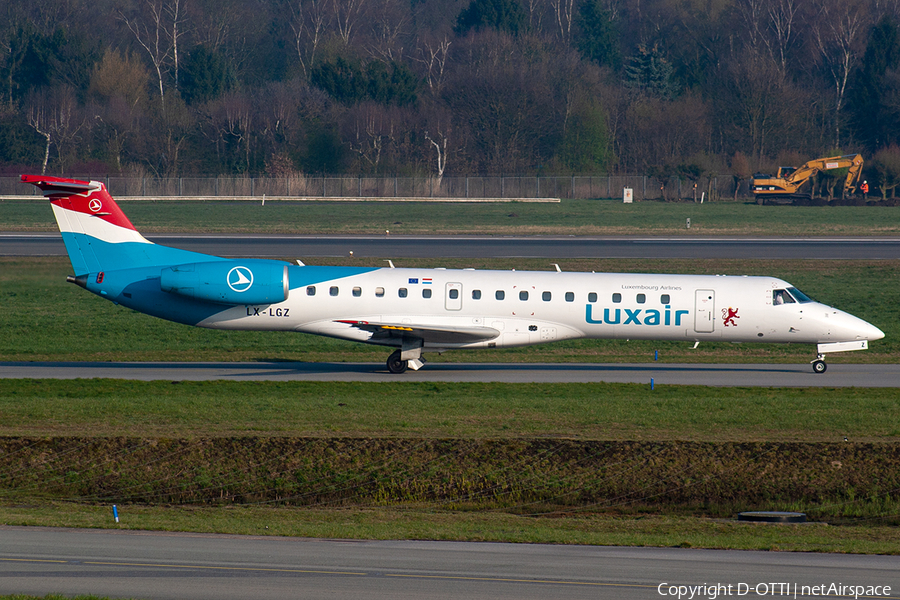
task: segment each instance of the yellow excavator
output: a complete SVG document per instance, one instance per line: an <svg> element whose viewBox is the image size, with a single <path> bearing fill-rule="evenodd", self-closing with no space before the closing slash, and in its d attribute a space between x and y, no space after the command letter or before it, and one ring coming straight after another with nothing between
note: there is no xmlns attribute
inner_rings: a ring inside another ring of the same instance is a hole
<svg viewBox="0 0 900 600"><path fill-rule="evenodd" d="M801 188L819 172L845 168L848 169L843 188L845 197L856 192L856 185L860 177L863 163L861 155L857 154L815 159L810 161L799 167L779 167L775 176L764 174L756 174L751 181L750 189L755 195L757 204L765 204L770 201L782 203L790 203L799 198L807 199L811 198L811 192L801 192Z"/></svg>

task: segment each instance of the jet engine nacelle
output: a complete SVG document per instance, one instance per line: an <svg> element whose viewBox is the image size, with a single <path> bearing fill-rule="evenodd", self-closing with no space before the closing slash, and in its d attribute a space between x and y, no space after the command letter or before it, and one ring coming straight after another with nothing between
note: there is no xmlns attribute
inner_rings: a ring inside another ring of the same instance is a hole
<svg viewBox="0 0 900 600"><path fill-rule="evenodd" d="M287 299L289 293L288 264L279 261L249 259L251 260L227 260L179 265L162 269L160 276L160 286L163 291L202 300L223 304L235 305L280 303Z"/></svg>

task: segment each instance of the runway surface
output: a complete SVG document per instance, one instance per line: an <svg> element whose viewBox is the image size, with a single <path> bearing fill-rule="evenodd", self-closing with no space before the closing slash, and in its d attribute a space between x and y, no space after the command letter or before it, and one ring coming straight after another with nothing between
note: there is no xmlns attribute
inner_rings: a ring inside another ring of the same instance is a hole
<svg viewBox="0 0 900 600"><path fill-rule="evenodd" d="M349 257L351 250L356 257L413 258L621 258L824 259L900 259L900 238L672 238L650 237L573 237L411 236L332 236L167 234L146 236L153 242L193 251L221 256L286 258ZM66 251L58 233L0 233L0 256L64 256Z"/></svg>
<svg viewBox="0 0 900 600"><path fill-rule="evenodd" d="M679 596L677 586L723 585L717 597L771 597L816 598L826 594L802 594L803 586L839 585L869 587L871 592L858 597L900 599L900 557L740 551L418 541L362 541L42 528L0 527L0 593L50 594L55 593L184 600L216 598L222 600L305 598L329 599L364 598L384 599L477 598L536 600L589 598L642 599ZM708 592L693 598L711 598ZM846 593L828 597L855 597Z"/></svg>
<svg viewBox="0 0 900 600"><path fill-rule="evenodd" d="M16 362L0 362L0 378L41 378L54 379L107 378L137 380L203 381L214 380L257 381L454 382L565 383L606 382L666 385L698 385L728 387L900 387L900 364L831 364L825 374L815 374L809 364L679 364L653 363L557 364L485 363L428 363L421 371L408 371L401 375L390 374L383 363L305 363L301 362L247 363L178 363Z"/></svg>

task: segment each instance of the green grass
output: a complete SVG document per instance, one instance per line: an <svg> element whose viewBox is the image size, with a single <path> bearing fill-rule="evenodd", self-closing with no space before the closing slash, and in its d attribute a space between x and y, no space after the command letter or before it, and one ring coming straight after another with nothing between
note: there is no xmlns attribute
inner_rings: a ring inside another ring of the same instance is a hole
<svg viewBox="0 0 900 600"><path fill-rule="evenodd" d="M88 505L75 506L51 502L37 506L17 507L0 505L0 522L9 525L49 526L228 533L243 535L277 535L340 539L416 539L675 547L881 554L898 554L896 526L834 527L823 524L776 526L695 517L591 515L577 516L563 515L552 518L537 518L490 512L456 512L423 509L395 510L378 508L364 509L309 509L257 507L193 508L131 506L120 508L120 524L114 524L110 506Z"/></svg>
<svg viewBox="0 0 900 600"><path fill-rule="evenodd" d="M839 442L847 435L853 442L897 443L900 439L900 405L896 389L827 389L709 388L701 386L656 386L623 384L359 383L331 382L150 382L111 380L0 380L0 436L200 437L253 435L258 436L503 439L564 438L583 440L671 440L725 442L770 441Z"/></svg>
<svg viewBox="0 0 900 600"><path fill-rule="evenodd" d="M346 202L267 202L265 206L254 202L196 202L173 201L157 202L135 201L122 203L123 209L138 229L144 232L242 232L316 234L383 234L386 229L397 235L418 234L583 235L680 235L829 236L833 235L876 236L900 234L900 207L871 206L867 207L826 206L822 207L760 206L750 203L721 202L700 204L682 203L644 202L628 205L612 200L564 200L558 204L506 203L488 204ZM8 201L0 201L0 231L56 231L51 210L44 201ZM686 218L691 218L691 229L686 228Z"/></svg>
<svg viewBox="0 0 900 600"><path fill-rule="evenodd" d="M70 360L155 361L237 361L384 362L387 353L383 348L300 334L206 330L175 324L119 307L64 281L72 269L66 258L0 258L0 361ZM879 326L887 338L872 343L869 351L829 355L830 362L895 362L900 349L900 265L897 261L843 261L830 264L833 268L824 272L819 261L701 260L580 260L559 260L566 271L612 271L768 275L784 278L819 300L849 312ZM604 340L582 340L496 351L457 351L428 356L429 361L480 362L650 362L658 349L662 362L809 362L815 349L807 345L732 344L708 343L693 351L689 342L647 342ZM423 259L396 262L398 266L432 266L546 270L550 261L529 259L479 260L442 260L438 265ZM352 261L354 265L381 265L378 259ZM320 264L349 264L346 260L331 259Z"/></svg>
<svg viewBox="0 0 900 600"><path fill-rule="evenodd" d="M88 595L66 596L58 594L51 594L44 596L35 596L20 594L15 594L11 595L0 595L0 600L110 600L106 597L100 597L92 595Z"/></svg>

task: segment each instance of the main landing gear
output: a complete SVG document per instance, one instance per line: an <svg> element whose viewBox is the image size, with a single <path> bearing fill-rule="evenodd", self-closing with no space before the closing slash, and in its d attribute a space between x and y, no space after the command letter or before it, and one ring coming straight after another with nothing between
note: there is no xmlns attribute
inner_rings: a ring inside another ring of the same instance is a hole
<svg viewBox="0 0 900 600"><path fill-rule="evenodd" d="M386 364L389 371L394 374L403 374L408 368L408 361L401 359L401 350L397 350L388 357Z"/></svg>
<svg viewBox="0 0 900 600"><path fill-rule="evenodd" d="M402 350L395 350L388 358L386 362L387 369L393 374L401 374L407 371L408 367L414 370L418 370L424 365L425 361L420 352L418 357L404 360L402 357Z"/></svg>
<svg viewBox="0 0 900 600"><path fill-rule="evenodd" d="M821 354L818 354L816 359L811 362L813 369L814 373L819 374L823 373L827 370L827 366L825 362L825 355Z"/></svg>

